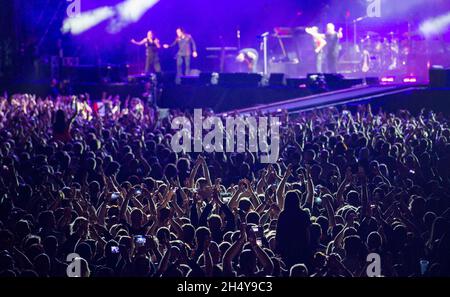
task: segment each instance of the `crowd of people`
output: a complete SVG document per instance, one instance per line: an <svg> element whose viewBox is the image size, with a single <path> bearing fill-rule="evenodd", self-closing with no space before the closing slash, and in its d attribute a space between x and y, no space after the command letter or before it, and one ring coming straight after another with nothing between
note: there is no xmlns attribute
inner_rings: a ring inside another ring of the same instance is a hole
<svg viewBox="0 0 450 297"><path fill-rule="evenodd" d="M0 96L0 275L4 277L47 277L68 276L74 260L81 265L81 277L243 277L262 276L285 277L366 277L378 272L372 264L380 264L378 276L450 276L450 133L448 116L424 110L416 116L402 109L392 113L366 105L349 108L326 108L292 115L281 112L280 159L274 164L260 164L258 153L249 152L175 153L171 148L171 119L179 115L192 116L190 112L173 110L165 114L135 98L104 97L101 102L92 102L88 94L44 99L29 95ZM377 255L375 263L368 255Z"/></svg>

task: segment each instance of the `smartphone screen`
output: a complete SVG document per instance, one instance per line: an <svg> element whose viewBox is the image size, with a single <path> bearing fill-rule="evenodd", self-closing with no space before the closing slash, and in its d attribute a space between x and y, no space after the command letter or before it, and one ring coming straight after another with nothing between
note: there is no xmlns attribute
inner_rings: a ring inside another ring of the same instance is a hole
<svg viewBox="0 0 450 297"><path fill-rule="evenodd" d="M145 237L141 235L137 235L136 237L135 235L135 242L137 246L144 246L146 242L146 238Z"/></svg>
<svg viewBox="0 0 450 297"><path fill-rule="evenodd" d="M113 192L111 195L111 200L114 201L118 199L119 197L119 193L117 192Z"/></svg>
<svg viewBox="0 0 450 297"><path fill-rule="evenodd" d="M262 241L259 237L257 240L256 238L256 242L259 247L263 246L262 245Z"/></svg>
<svg viewBox="0 0 450 297"><path fill-rule="evenodd" d="M256 234L260 233L259 232L259 227L257 226L252 226L252 231Z"/></svg>
<svg viewBox="0 0 450 297"><path fill-rule="evenodd" d="M111 252L114 254L118 254L119 252L119 246L111 246Z"/></svg>

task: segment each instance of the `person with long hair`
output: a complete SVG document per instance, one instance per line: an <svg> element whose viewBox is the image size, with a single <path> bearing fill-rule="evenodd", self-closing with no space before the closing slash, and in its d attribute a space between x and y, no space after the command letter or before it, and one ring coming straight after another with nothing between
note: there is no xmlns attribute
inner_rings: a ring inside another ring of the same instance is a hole
<svg viewBox="0 0 450 297"><path fill-rule="evenodd" d="M132 43L139 46L145 45L146 49L146 56L145 73L147 74L152 71L156 73L161 72L161 68L158 50L161 48L159 39L155 37L152 31L148 31L147 36L140 41L137 41L134 39L131 40Z"/></svg>
<svg viewBox="0 0 450 297"><path fill-rule="evenodd" d="M53 137L57 140L64 142L69 142L71 139L71 127L76 118L79 113L79 110L78 105L75 101L76 100L73 101L76 106L76 111L73 115L69 120L66 120L66 113L61 109L57 110L55 114L53 125Z"/></svg>

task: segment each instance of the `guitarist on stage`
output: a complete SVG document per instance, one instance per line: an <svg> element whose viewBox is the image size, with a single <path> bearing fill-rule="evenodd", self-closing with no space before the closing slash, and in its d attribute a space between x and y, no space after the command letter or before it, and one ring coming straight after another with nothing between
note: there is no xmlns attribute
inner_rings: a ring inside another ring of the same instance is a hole
<svg viewBox="0 0 450 297"><path fill-rule="evenodd" d="M305 29L306 33L310 34L313 38L316 57L316 72L318 73L322 73L323 71L322 67L323 63L323 60L324 50L323 50L327 43L325 39L325 35L320 33L319 34L318 27L314 26L315 27L309 27Z"/></svg>

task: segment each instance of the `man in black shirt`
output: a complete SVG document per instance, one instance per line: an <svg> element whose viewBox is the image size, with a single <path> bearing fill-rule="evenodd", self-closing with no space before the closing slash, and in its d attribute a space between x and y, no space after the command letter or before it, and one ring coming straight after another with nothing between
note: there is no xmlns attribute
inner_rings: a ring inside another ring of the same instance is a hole
<svg viewBox="0 0 450 297"><path fill-rule="evenodd" d="M172 47L178 44L178 51L176 55L177 63L177 77L180 77L182 73L182 69L183 61L184 59L185 67L185 74L189 76L190 70L190 60L191 54L195 59L197 56L196 44L191 35L187 34L181 27L176 30L177 37L175 41L170 45L164 44L164 48Z"/></svg>
<svg viewBox="0 0 450 297"><path fill-rule="evenodd" d="M335 25L331 23L327 23L326 38L326 55L328 70L329 73L337 73L337 63L339 52L339 41L343 36L342 32L342 28L341 27L337 33L335 30Z"/></svg>

